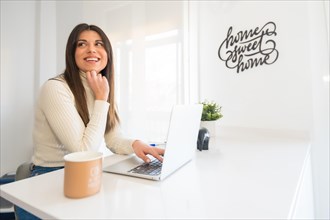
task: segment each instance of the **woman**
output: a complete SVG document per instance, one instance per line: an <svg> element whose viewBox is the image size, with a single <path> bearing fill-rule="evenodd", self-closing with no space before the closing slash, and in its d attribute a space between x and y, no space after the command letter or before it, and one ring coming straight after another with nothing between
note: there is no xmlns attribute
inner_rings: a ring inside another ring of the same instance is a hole
<svg viewBox="0 0 330 220"><path fill-rule="evenodd" d="M95 25L79 24L74 28L69 37L66 48L66 68L64 72L56 77L49 80L42 86L35 114L35 124L33 136L34 144L34 151L32 160L33 164L32 176L52 171L63 168L64 164L63 157L67 154L72 152L92 150L98 151L103 140L105 140L106 145L112 152L120 154L129 154L134 153L146 162L151 162L147 155L149 154L161 161L164 153L163 149L151 147L139 140L127 139L122 136L119 129L119 118L116 108L115 99L113 54L111 45L109 40L103 31Z"/></svg>

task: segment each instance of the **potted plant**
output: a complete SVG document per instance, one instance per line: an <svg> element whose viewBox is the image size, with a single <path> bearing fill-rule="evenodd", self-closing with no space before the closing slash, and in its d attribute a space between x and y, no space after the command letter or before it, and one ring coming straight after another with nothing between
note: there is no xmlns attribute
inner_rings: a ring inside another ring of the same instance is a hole
<svg viewBox="0 0 330 220"><path fill-rule="evenodd" d="M218 104L213 101L209 102L210 101L205 101L200 104L203 104L203 108L201 120L201 127L207 128L209 132L211 137L216 135L216 121L221 118L223 117L221 110L222 107Z"/></svg>

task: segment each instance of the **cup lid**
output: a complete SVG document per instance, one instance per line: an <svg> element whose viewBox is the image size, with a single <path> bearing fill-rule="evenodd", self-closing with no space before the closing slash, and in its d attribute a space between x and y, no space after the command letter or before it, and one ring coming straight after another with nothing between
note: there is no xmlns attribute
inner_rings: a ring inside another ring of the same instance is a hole
<svg viewBox="0 0 330 220"><path fill-rule="evenodd" d="M83 151L81 152L76 152L70 153L64 156L64 160L66 161L75 162L82 162L94 160L101 158L102 158L103 154L104 153L92 151Z"/></svg>

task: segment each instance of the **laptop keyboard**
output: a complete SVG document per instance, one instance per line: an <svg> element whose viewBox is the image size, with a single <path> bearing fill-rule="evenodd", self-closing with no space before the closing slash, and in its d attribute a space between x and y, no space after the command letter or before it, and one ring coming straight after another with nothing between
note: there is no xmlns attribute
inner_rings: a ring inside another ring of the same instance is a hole
<svg viewBox="0 0 330 220"><path fill-rule="evenodd" d="M145 163L136 167L129 171L129 172L143 174L147 175L151 175L156 176L154 175L159 175L161 171L162 164L159 160L155 159L149 163Z"/></svg>

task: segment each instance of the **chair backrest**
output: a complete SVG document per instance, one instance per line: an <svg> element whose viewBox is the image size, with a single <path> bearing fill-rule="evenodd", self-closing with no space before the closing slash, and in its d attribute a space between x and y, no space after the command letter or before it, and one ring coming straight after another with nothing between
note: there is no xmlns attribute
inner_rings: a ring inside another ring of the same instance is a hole
<svg viewBox="0 0 330 220"><path fill-rule="evenodd" d="M31 172L31 168L32 164L31 162L25 162L23 163L17 168L15 177L15 181L21 180L26 178L30 177Z"/></svg>
<svg viewBox="0 0 330 220"><path fill-rule="evenodd" d="M22 180L23 179L28 178L30 177L32 164L31 162L25 162L21 164L20 164L18 168L16 169L15 180L16 181ZM14 206L15 219L17 220L20 220L18 213L18 208L15 204Z"/></svg>

